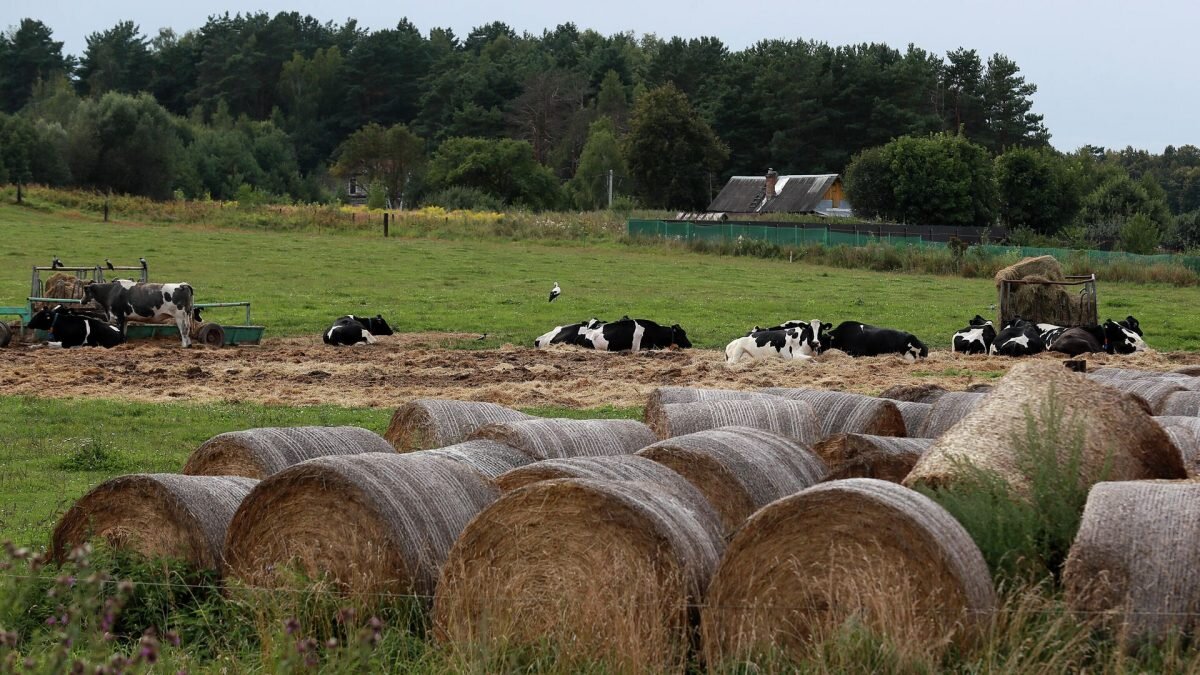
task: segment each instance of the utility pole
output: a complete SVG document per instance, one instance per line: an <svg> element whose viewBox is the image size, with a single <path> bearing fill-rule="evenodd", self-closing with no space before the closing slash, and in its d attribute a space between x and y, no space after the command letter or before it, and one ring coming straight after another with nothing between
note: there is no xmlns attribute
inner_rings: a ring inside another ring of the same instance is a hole
<svg viewBox="0 0 1200 675"><path fill-rule="evenodd" d="M613 183L614 173L612 169L608 169L608 207L611 211L613 204Z"/></svg>

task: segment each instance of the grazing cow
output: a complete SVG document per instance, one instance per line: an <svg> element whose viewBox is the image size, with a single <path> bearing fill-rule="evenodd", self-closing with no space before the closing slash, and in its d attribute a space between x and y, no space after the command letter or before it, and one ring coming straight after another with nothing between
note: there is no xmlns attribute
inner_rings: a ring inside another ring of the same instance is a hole
<svg viewBox="0 0 1200 675"><path fill-rule="evenodd" d="M985 319L977 314L969 323L968 327L961 329L955 333L952 339L952 352L971 354L987 354L996 336L996 332L992 321Z"/></svg>
<svg viewBox="0 0 1200 675"><path fill-rule="evenodd" d="M744 358L757 359L779 358L785 360L808 360L819 350L819 343L809 323L799 328L794 327L781 330L760 330L751 335L738 338L729 343L725 350L727 362L733 364Z"/></svg>
<svg viewBox="0 0 1200 675"><path fill-rule="evenodd" d="M391 335L395 333L380 314L372 318L347 315L338 318L332 326L323 333L323 340L325 344L334 345L351 345L359 343L372 344L376 342L375 335Z"/></svg>
<svg viewBox="0 0 1200 675"><path fill-rule="evenodd" d="M596 318L592 318L587 321L558 326L535 339L534 344L535 348L544 348L554 344L577 344L582 330L593 329L606 323Z"/></svg>
<svg viewBox="0 0 1200 675"><path fill-rule="evenodd" d="M836 348L854 357L879 355L896 353L911 361L928 356L928 349L920 340L910 333L893 329L877 327L854 321L844 321L827 334L821 334L819 338L822 349Z"/></svg>
<svg viewBox="0 0 1200 675"><path fill-rule="evenodd" d="M49 331L51 337L50 346L68 348L83 346L96 346L111 348L124 342L125 338L119 329L109 323L93 317L75 313L59 305L52 309L44 308L32 316L27 325L29 328Z"/></svg>
<svg viewBox="0 0 1200 675"><path fill-rule="evenodd" d="M1047 343L1047 350L1063 353L1073 357L1088 353L1107 351L1108 342L1106 337L1104 327L1094 324L1077 327L1065 328L1059 330L1052 341Z"/></svg>
<svg viewBox="0 0 1200 675"><path fill-rule="evenodd" d="M1144 341L1140 325L1134 317L1128 315L1125 320L1115 322L1110 319L1105 321L1103 328L1107 344L1106 352L1126 355L1145 350L1149 347Z"/></svg>
<svg viewBox="0 0 1200 675"><path fill-rule="evenodd" d="M1017 317L1004 325L1004 326L993 342L991 353L1007 356L1015 357L1036 354L1046 350L1046 346L1036 325Z"/></svg>
<svg viewBox="0 0 1200 675"><path fill-rule="evenodd" d="M84 284L83 304L94 301L108 314L110 320L116 320L118 329L124 334L128 318L136 318L151 322L172 318L178 327L183 347L191 347L190 333L193 314L193 288L187 283L131 283L125 279L112 282Z"/></svg>
<svg viewBox="0 0 1200 675"><path fill-rule="evenodd" d="M667 328L649 320L624 318L621 320L581 331L575 343L581 346L602 351L636 351L677 347L688 348L692 346L684 330L677 323Z"/></svg>

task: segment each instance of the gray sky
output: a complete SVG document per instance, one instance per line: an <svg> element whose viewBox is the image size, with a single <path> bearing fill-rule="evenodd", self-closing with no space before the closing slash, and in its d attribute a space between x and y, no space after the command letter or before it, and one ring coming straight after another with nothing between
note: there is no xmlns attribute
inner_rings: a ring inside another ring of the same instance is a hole
<svg viewBox="0 0 1200 675"><path fill-rule="evenodd" d="M151 37L162 26L181 32L202 26L209 14L243 11L296 11L340 23L351 16L367 29L391 28L405 15L424 33L435 26L449 27L462 37L473 27L496 20L535 34L566 21L607 34L623 31L681 37L716 36L734 51L766 38L813 39L836 44L883 42L902 50L909 42L939 55L960 46L978 50L984 58L999 51L1016 61L1028 81L1038 85L1033 111L1043 114L1055 147L1067 151L1089 143L1114 148L1132 146L1160 153L1166 145L1200 144L1200 71L1193 46L1200 23L1200 4L1192 0L1149 0L1139 3L1093 0L984 2L975 0L935 0L919 3L890 0L842 0L830 3L660 0L656 2L620 0L580 3L567 0L517 0L501 3L466 0L354 4L295 0L257 0L255 4L235 5L219 0L93 0L89 2L0 0L0 24L8 27L27 15L47 23L70 54L81 54L87 34L109 28L120 20L133 20Z"/></svg>

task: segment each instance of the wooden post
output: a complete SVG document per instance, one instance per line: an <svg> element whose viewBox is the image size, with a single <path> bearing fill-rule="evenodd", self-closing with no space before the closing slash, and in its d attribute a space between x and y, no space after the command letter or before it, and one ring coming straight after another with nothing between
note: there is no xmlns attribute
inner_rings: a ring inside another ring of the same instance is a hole
<svg viewBox="0 0 1200 675"><path fill-rule="evenodd" d="M23 202L22 181L17 181L17 199L16 203L20 206Z"/></svg>
<svg viewBox="0 0 1200 675"><path fill-rule="evenodd" d="M383 235L386 239L389 235L389 214L385 211L383 215Z"/></svg>

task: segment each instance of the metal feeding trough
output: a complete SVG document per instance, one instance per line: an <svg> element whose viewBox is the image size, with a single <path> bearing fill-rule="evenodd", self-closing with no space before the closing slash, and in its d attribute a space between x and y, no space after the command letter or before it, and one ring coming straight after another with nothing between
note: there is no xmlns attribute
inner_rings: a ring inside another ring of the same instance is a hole
<svg viewBox="0 0 1200 675"><path fill-rule="evenodd" d="M1048 323L1061 326L1078 326L1098 323L1096 275L1091 274L1079 276L1067 276L1064 281L1009 279L1001 280L1000 293L1000 326L1018 316L1035 323ZM1035 307L1023 306L1023 295L1030 295L1022 289L1039 285L1045 292L1041 293Z"/></svg>

